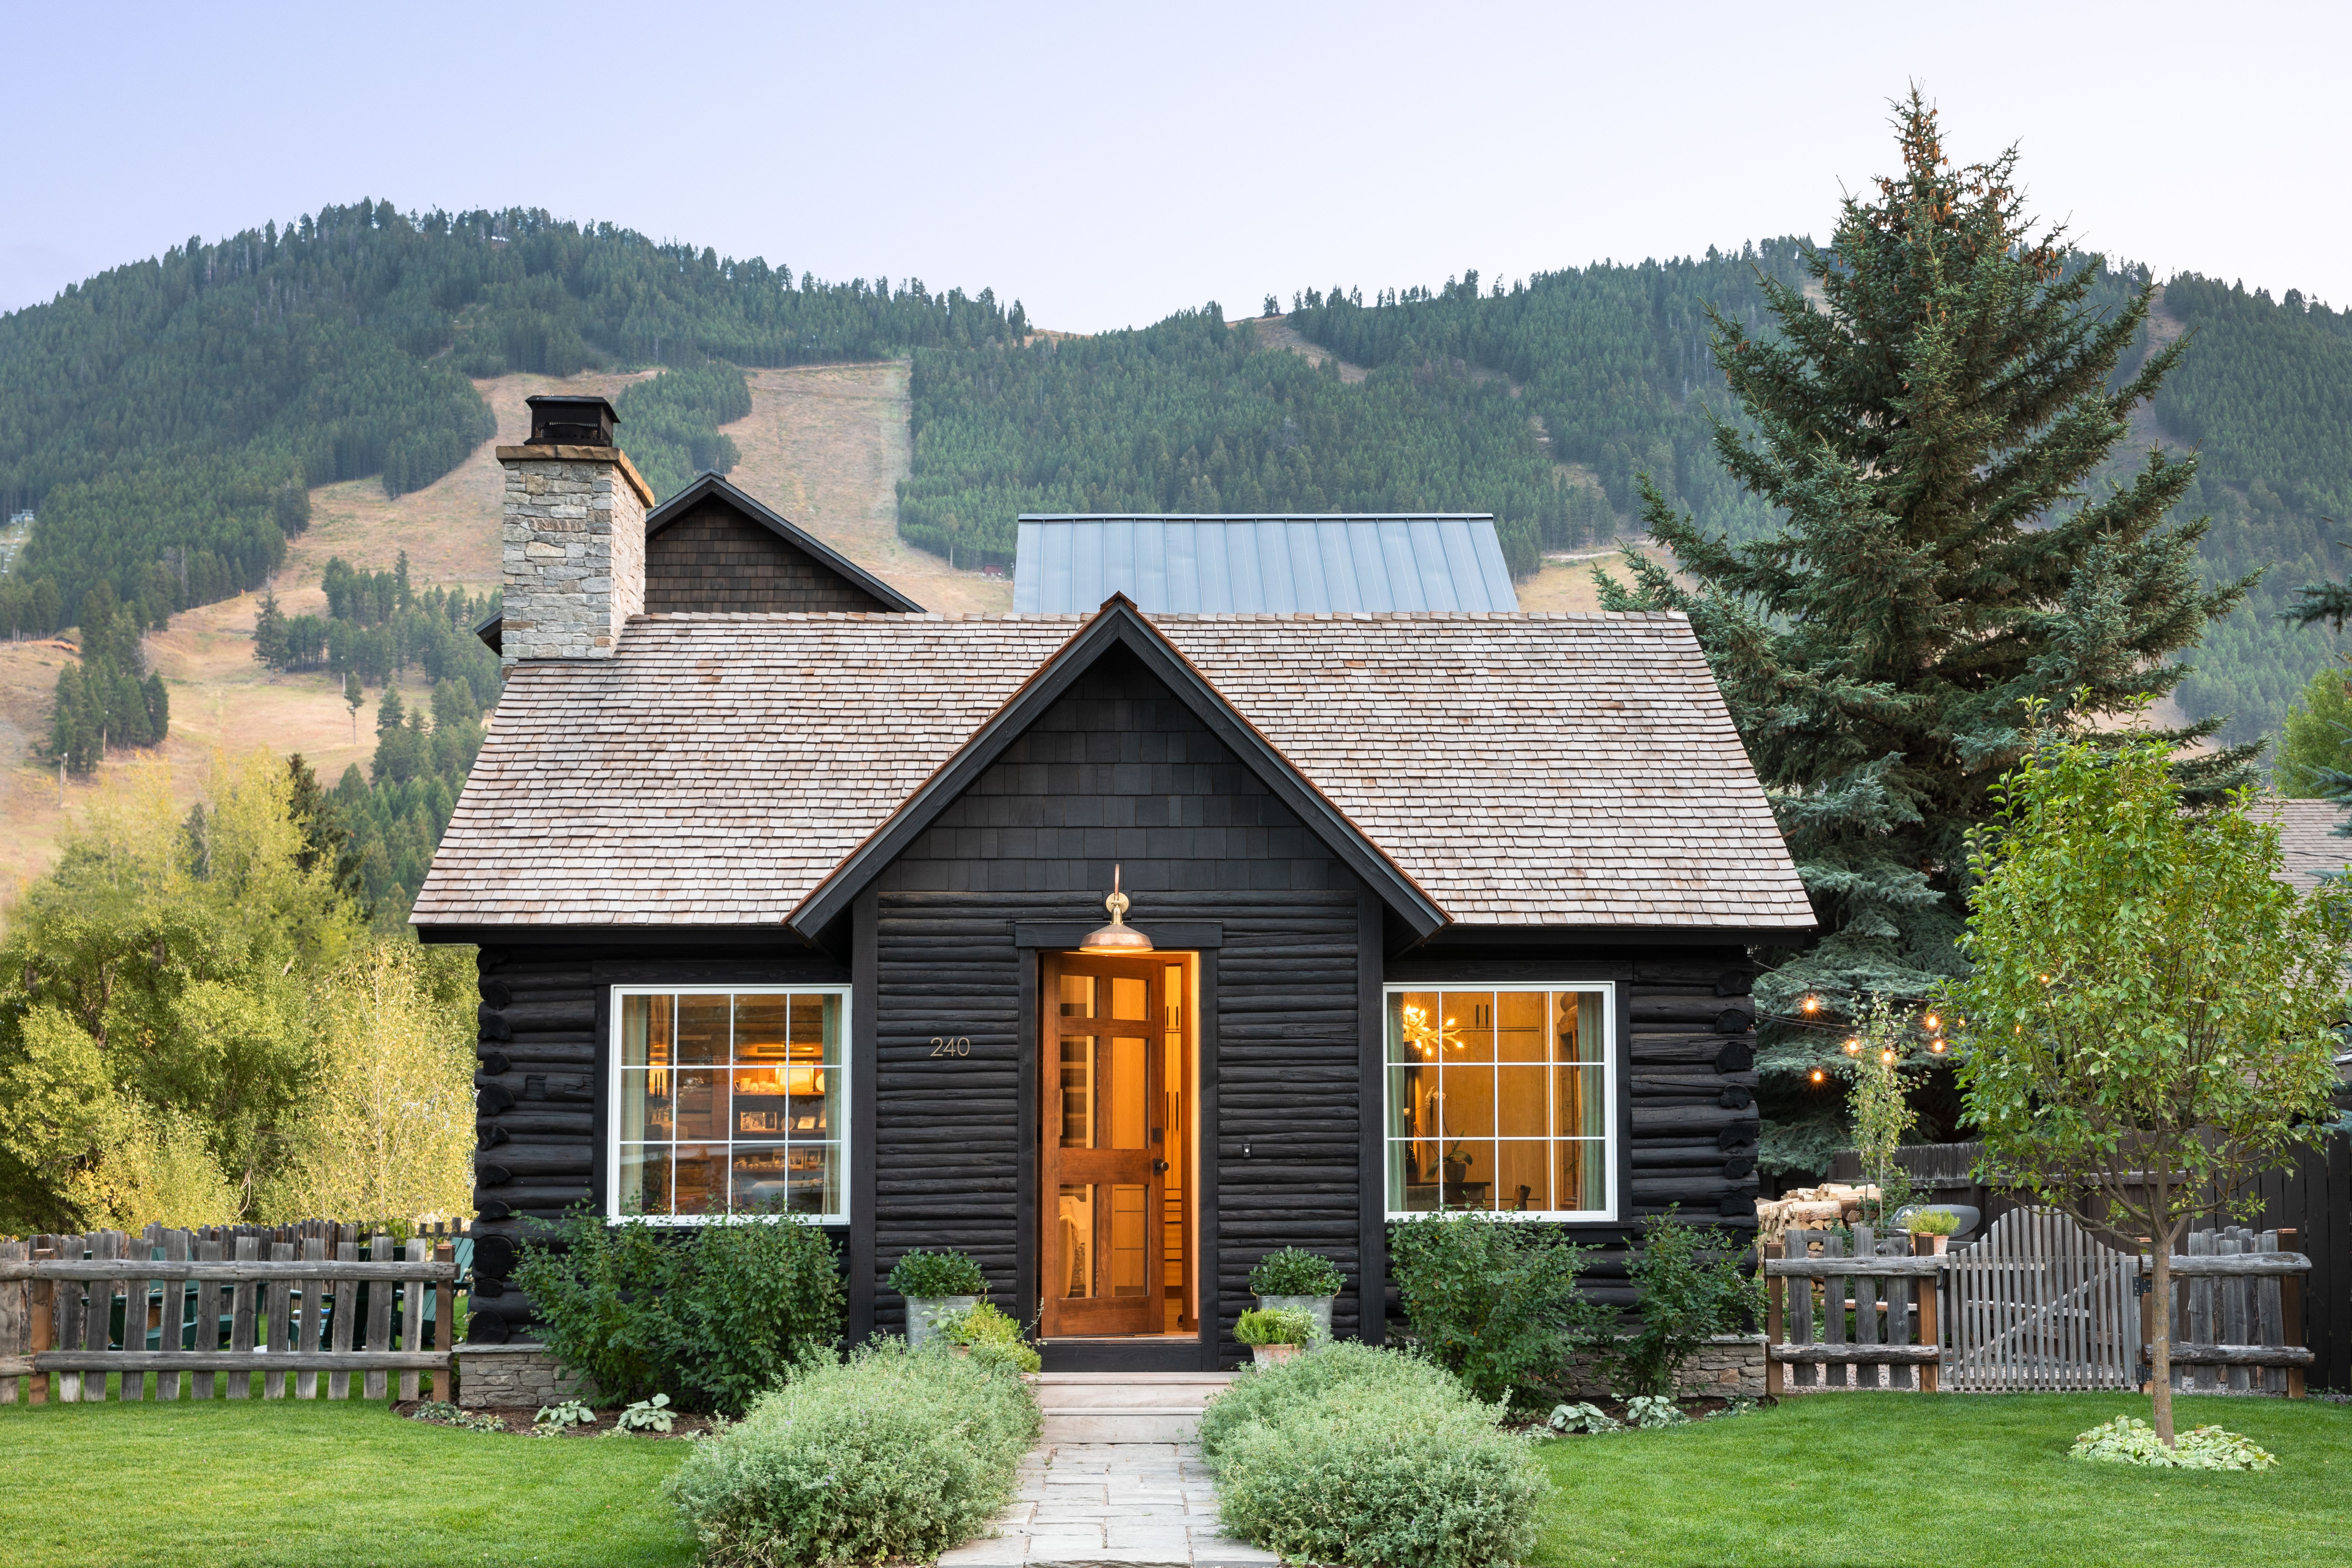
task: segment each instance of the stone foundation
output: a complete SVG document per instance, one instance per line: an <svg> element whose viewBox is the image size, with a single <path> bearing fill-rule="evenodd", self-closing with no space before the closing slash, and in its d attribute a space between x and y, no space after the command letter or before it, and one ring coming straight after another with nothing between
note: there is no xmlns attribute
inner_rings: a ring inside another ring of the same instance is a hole
<svg viewBox="0 0 2352 1568"><path fill-rule="evenodd" d="M1685 1365L1676 1389L1683 1396L1727 1398L1737 1394L1759 1398L1765 1391L1766 1349L1763 1334L1714 1336ZM1566 1381L1576 1397L1595 1398L1606 1396L1611 1393L1595 1371L1580 1363L1570 1367Z"/></svg>
<svg viewBox="0 0 2352 1568"><path fill-rule="evenodd" d="M583 1374L560 1370L554 1358L545 1346L529 1342L505 1344L461 1345L458 1349L458 1404L464 1407L543 1405L588 1396L592 1387Z"/></svg>

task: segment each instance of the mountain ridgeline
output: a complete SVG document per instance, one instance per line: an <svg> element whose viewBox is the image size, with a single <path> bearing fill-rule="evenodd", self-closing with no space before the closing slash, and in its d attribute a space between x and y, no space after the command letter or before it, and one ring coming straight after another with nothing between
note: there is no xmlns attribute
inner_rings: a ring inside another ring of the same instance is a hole
<svg viewBox="0 0 2352 1568"><path fill-rule="evenodd" d="M395 496L446 474L493 429L474 379L500 374L655 369L618 395L622 442L659 496L736 461L726 426L751 411L743 368L909 356L912 456L898 504L904 537L963 566L1009 563L1020 510L1491 510L1514 573L1533 573L1546 553L1615 538L1630 522L1643 474L1707 528L1752 538L1773 520L1716 464L1709 416L1731 413L1710 353L1708 310L1759 326L1762 278L1796 282L1803 241L1780 237L1695 258L1562 268L1504 287L1468 272L1435 289L1300 291L1281 321L1229 322L1214 304L1143 328L1085 337L1032 331L1021 305L887 279L837 282L534 211L407 214L368 200L117 268L0 321L0 510L36 508L39 523L0 591L0 632L43 634L79 622L87 595L105 584L110 615L134 628L265 584L308 519L310 486L372 477ZM2191 715L2230 714L2229 740L2269 734L2335 644L2275 615L2302 582L2344 572L2332 521L2352 512L2352 312L2183 274L2167 282L2153 329L2192 333L2189 351L2148 412L2148 436L2200 453L2199 479L2179 515L2214 517L2201 559L2210 580L2266 571L2245 607L2210 632L2178 697ZM404 659L352 616L273 637L271 662L336 668L372 682ZM2149 274L2128 267L2099 273L2092 305L2112 310ZM1290 350L1302 339L1333 357L1320 365Z"/></svg>

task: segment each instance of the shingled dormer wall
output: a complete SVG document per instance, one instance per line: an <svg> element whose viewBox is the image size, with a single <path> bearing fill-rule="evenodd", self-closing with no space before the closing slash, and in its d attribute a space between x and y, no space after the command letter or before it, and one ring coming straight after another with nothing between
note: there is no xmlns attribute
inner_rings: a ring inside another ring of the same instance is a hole
<svg viewBox="0 0 2352 1568"><path fill-rule="evenodd" d="M653 501L650 490L618 447L532 444L496 448L506 475L502 531L503 584L502 664L544 658L605 658L613 656L626 620L645 607L646 515Z"/></svg>
<svg viewBox="0 0 2352 1568"><path fill-rule="evenodd" d="M645 612L887 612L904 608L883 600L751 516L723 495L712 493L673 520L663 522L646 541Z"/></svg>

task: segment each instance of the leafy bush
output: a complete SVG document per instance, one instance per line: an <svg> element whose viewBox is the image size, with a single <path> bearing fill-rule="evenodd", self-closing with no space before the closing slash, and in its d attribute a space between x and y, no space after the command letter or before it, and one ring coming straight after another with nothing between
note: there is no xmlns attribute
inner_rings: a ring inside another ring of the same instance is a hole
<svg viewBox="0 0 2352 1568"><path fill-rule="evenodd" d="M1391 1229L1391 1259L1413 1339L1423 1353L1461 1378L1477 1399L1492 1402L1549 1377L1565 1365L1577 1343L1597 1337L1614 1321L1609 1309L1582 1298L1575 1288L1585 1249L1567 1241L1550 1226L1453 1214L1400 1223Z"/></svg>
<svg viewBox="0 0 2352 1568"><path fill-rule="evenodd" d="M1433 1406L1462 1399L1459 1382L1433 1363L1406 1353L1343 1341L1333 1342L1317 1353L1244 1373L1210 1401L1201 1421L1199 1442L1204 1458L1213 1467L1223 1448L1234 1434L1252 1425L1277 1423L1293 1411L1328 1402L1342 1404L1362 1394L1392 1394L1402 1397L1416 1397Z"/></svg>
<svg viewBox="0 0 2352 1568"><path fill-rule="evenodd" d="M1343 1399L1325 1399L1296 1407L1276 1423L1250 1423L1229 1436L1216 1465L1223 1530L1294 1562L1354 1564L1359 1568L1494 1568L1523 1561L1535 1541L1537 1510L1549 1488L1524 1442L1496 1428L1500 1407L1475 1404L1456 1389L1435 1400L1420 1391L1360 1388Z"/></svg>
<svg viewBox="0 0 2352 1568"><path fill-rule="evenodd" d="M961 1313L944 1319L936 1327L947 1343L967 1348L974 1358L1020 1373L1037 1373L1042 1368L1041 1353L1024 1342L1019 1322L984 1301Z"/></svg>
<svg viewBox="0 0 2352 1568"><path fill-rule="evenodd" d="M907 1299L922 1300L958 1296L984 1296L989 1293L986 1280L976 1260L961 1252L916 1249L902 1255L891 1270L887 1282L892 1289Z"/></svg>
<svg viewBox="0 0 2352 1568"><path fill-rule="evenodd" d="M610 1406L664 1394L692 1409L740 1413L803 1353L834 1345L841 1331L843 1294L832 1247L819 1229L793 1221L715 1225L679 1231L633 1220L613 1225L579 1212L553 1232L527 1239L515 1270L516 1282L538 1308L538 1333L562 1366L587 1374L598 1403Z"/></svg>
<svg viewBox="0 0 2352 1568"><path fill-rule="evenodd" d="M1264 1256L1253 1268L1248 1280L1250 1291L1260 1297L1294 1296L1336 1296L1344 1288L1344 1275L1335 1263L1323 1256L1295 1247L1286 1247Z"/></svg>
<svg viewBox="0 0 2352 1568"><path fill-rule="evenodd" d="M2275 1467L2277 1458L2247 1438L2213 1425L2201 1426L2178 1436L2176 1448L2165 1446L2148 1423L2133 1417L2120 1416L2082 1433L2068 1452L2072 1458L2164 1468L2213 1470L2262 1470Z"/></svg>
<svg viewBox="0 0 2352 1568"><path fill-rule="evenodd" d="M1905 1229L1913 1234L1949 1236L1957 1233L1959 1226L1959 1216L1947 1208L1916 1208L1902 1216L1900 1223Z"/></svg>
<svg viewBox="0 0 2352 1568"><path fill-rule="evenodd" d="M814 1357L795 1368L788 1384L758 1399L743 1421L698 1446L664 1488L701 1541L706 1562L722 1568L774 1568L782 1564L927 1561L982 1532L1015 1494L1018 1465L1039 1432L1041 1415L1026 1384L980 1361L933 1349L909 1352L899 1340L880 1339L841 1361Z"/></svg>
<svg viewBox="0 0 2352 1568"><path fill-rule="evenodd" d="M1673 1395L1684 1363L1714 1335L1745 1329L1759 1307L1760 1288L1748 1271L1743 1244L1724 1231L1678 1223L1678 1205L1644 1222L1643 1245L1628 1265L1628 1275L1640 1289L1641 1330L1631 1337L1611 1341L1601 1357L1612 1368L1612 1383L1622 1395Z"/></svg>
<svg viewBox="0 0 2352 1568"><path fill-rule="evenodd" d="M1235 1330L1236 1342L1246 1346L1275 1345L1306 1345L1313 1342L1317 1334L1317 1321L1307 1313L1289 1310L1247 1310L1240 1314Z"/></svg>

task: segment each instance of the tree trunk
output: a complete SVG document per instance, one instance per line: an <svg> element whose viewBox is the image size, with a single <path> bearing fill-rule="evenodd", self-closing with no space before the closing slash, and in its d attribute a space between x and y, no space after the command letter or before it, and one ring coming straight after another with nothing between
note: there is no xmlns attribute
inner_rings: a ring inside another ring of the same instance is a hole
<svg viewBox="0 0 2352 1568"><path fill-rule="evenodd" d="M2168 1447L2177 1447L2170 1384L2170 1277L2169 1259L2173 1237L2168 1231L2156 1237L2152 1256L2153 1281L2152 1394L2154 1427L2158 1438Z"/></svg>

